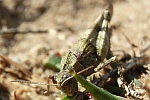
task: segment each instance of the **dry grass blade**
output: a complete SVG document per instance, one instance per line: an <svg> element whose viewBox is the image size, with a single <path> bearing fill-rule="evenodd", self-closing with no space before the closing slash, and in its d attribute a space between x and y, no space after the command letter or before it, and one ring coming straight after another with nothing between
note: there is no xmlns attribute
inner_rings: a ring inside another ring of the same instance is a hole
<svg viewBox="0 0 150 100"><path fill-rule="evenodd" d="M26 75L26 79L30 78L31 72L29 71L21 65L15 62L6 56L2 54L0 54L0 56L3 60L4 58L4 62L5 60L7 64L8 63L10 65L11 65L15 66L17 70L19 70L24 76L25 74L24 78Z"/></svg>

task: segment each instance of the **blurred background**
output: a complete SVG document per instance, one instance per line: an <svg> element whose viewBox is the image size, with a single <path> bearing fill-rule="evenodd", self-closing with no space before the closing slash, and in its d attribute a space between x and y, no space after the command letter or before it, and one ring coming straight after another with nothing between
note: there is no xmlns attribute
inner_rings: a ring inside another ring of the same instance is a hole
<svg viewBox="0 0 150 100"><path fill-rule="evenodd" d="M150 27L150 5L149 0L0 0L0 54L9 58L6 58L1 56L0 61L0 100L41 100L55 100L60 98L58 95L60 91L53 87L52 86L50 95L42 95L46 88L46 86L39 86L33 85L29 86L18 83L10 83L11 80L21 79L39 82L46 82L47 76L55 74L58 68L49 68L45 67L47 59L51 56L56 54L59 58L66 53L69 49L73 43L75 43L86 30L87 28L91 26L99 14L102 14L106 6L110 3L114 5L114 11L112 19L111 24L113 28L113 34L111 38L111 50L124 50L131 55L133 55L131 48L131 46L123 34L125 34L130 41L135 44L137 48L142 48L144 44L145 46L150 44L150 35L149 31ZM149 49L146 54L150 55ZM13 63L14 60L19 65ZM23 69L26 69L25 74ZM12 62L8 59L11 58ZM147 73L147 78L149 75ZM138 50L136 53L138 54Z"/></svg>

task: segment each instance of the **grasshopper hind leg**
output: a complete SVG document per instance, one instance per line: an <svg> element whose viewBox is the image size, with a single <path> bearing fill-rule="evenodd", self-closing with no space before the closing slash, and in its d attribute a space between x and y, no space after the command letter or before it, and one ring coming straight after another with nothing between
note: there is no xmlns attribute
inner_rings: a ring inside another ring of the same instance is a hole
<svg viewBox="0 0 150 100"><path fill-rule="evenodd" d="M104 31L100 31L98 37L97 38L96 45L97 55L100 61L103 61L105 59L109 49L109 40L106 32Z"/></svg>

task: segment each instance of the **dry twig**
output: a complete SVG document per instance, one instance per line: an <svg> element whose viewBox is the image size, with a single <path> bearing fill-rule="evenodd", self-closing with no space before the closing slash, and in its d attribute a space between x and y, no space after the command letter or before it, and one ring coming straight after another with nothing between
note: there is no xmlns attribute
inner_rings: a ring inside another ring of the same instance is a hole
<svg viewBox="0 0 150 100"><path fill-rule="evenodd" d="M136 57L132 59L126 63L125 63L119 67L124 68L124 70L123 74L130 70L131 69L138 66L147 64L147 62L145 62L145 58L143 57ZM117 74L118 68L116 68L112 70L104 75L100 78L98 78L100 79L93 82L93 83L97 85L97 86L101 86L101 82L102 83L108 79L110 77L116 74Z"/></svg>
<svg viewBox="0 0 150 100"><path fill-rule="evenodd" d="M0 35L3 34L10 34L8 33L15 34L20 33L24 34L29 33L47 33L49 31L47 30L39 30L41 29L35 30L29 30L21 31L16 28L10 28L12 29L0 30Z"/></svg>
<svg viewBox="0 0 150 100"><path fill-rule="evenodd" d="M18 71L21 72L22 75L21 76L25 78L25 79L29 79L31 76L30 77L31 73L30 71L29 71L21 65L15 62L6 56L2 54L0 54L0 56L4 62L5 61L7 64L15 66ZM3 69L7 72L13 73L14 74L19 76L17 77L20 77L20 73L18 74L17 73L19 72L13 71L9 70L11 69L5 68ZM3 66L1 67L6 67L4 66Z"/></svg>

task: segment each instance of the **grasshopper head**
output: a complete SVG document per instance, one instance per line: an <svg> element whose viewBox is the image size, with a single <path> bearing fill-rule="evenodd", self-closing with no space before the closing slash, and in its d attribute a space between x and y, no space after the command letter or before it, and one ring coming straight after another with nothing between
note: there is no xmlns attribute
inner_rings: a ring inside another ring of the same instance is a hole
<svg viewBox="0 0 150 100"><path fill-rule="evenodd" d="M78 86L77 82L71 75L71 74L64 70L63 70L58 73L54 75L53 79L53 83L58 84L57 87L59 89L64 93L69 96L73 96L77 94L78 90Z"/></svg>

